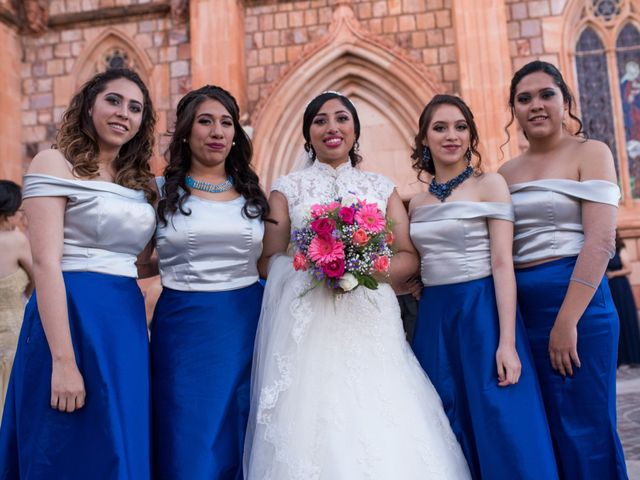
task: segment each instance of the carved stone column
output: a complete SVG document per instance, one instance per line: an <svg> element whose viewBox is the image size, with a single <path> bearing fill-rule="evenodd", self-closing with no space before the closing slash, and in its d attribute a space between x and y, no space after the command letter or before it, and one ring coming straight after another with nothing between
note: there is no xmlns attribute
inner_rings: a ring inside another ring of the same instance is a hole
<svg viewBox="0 0 640 480"><path fill-rule="evenodd" d="M459 61L460 85L460 94L472 109L479 129L483 159L483 164L487 170L495 170L502 162L499 147L506 139L504 128L510 117L507 101L512 71L507 31L505 0L453 0L453 17ZM513 128L511 142L504 147L504 161L518 153L517 136Z"/></svg>
<svg viewBox="0 0 640 480"><path fill-rule="evenodd" d="M191 46L192 70L192 85L194 89L206 84L216 84L230 91L236 98L242 111L246 110L247 96L244 39L244 5L242 0L191 0L190 5Z"/></svg>
<svg viewBox="0 0 640 480"><path fill-rule="evenodd" d="M0 143L0 178L7 179L22 183L22 172L21 117L21 68L20 55L21 49L20 40L16 31L3 23L0 23L0 65L2 65L2 74L0 78L0 129L2 136Z"/></svg>

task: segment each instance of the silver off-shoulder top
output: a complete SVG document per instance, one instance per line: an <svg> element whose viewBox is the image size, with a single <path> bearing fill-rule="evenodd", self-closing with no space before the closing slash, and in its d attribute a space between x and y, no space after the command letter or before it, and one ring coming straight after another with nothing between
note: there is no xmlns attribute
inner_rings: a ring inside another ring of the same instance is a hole
<svg viewBox="0 0 640 480"><path fill-rule="evenodd" d="M143 192L127 188L110 182L86 180L71 180L43 174L29 174L24 177L23 198L44 197L66 197L67 201L64 217L64 240L61 266L63 271L87 271L131 277L137 277L137 270L135 264L138 255L144 248L152 237L155 227L155 213L153 207L146 200Z"/></svg>
<svg viewBox="0 0 640 480"><path fill-rule="evenodd" d="M612 205L617 207L620 196L620 188L615 184L602 180L579 181L564 179L545 179L510 185L515 214L513 259L515 264L524 263L556 257L574 256L579 254L584 242L584 236L581 215L581 200Z"/></svg>
<svg viewBox="0 0 640 480"><path fill-rule="evenodd" d="M261 254L264 226L261 218L249 219L242 212L246 200L241 196L231 201L214 201L191 195L184 202L183 209L192 214L186 215L179 212L169 217L166 226L160 220L156 229L156 247L159 259L161 282L163 286L180 291L220 291L238 289L255 283L259 278L257 262ZM156 178L160 191L163 192L164 179Z"/></svg>
<svg viewBox="0 0 640 480"><path fill-rule="evenodd" d="M514 222L513 206L507 203L457 201L416 207L411 213L410 236L421 257L421 275L423 284L429 286L458 283L483 278L491 274L491 263L490 244L487 217Z"/></svg>

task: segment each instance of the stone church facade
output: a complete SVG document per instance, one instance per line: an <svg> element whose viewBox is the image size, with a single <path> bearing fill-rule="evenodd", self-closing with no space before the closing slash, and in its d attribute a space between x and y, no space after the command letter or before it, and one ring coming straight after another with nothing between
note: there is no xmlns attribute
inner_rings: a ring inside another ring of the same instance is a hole
<svg viewBox="0 0 640 480"><path fill-rule="evenodd" d="M508 143L505 128L511 118L507 105L509 81L514 71L532 59L544 59L560 67L573 90L589 136L606 141L614 152L623 196L618 223L634 263L633 285L640 301L640 0L96 0L0 0L0 177L19 181L33 154L53 143L58 122L74 91L96 71L123 65L134 68L149 86L159 118L155 170L160 173L177 100L189 90L207 83L221 85L236 95L243 114L243 122L254 140L256 168L265 186L293 167L302 151L301 118L306 102L317 93L331 88L349 95L359 109L363 130L361 145L365 167L392 176L405 200L424 188L411 171L408 151L422 106L436 93L457 93L471 105L479 125L484 167L490 171L521 150L526 141L512 124Z"/></svg>

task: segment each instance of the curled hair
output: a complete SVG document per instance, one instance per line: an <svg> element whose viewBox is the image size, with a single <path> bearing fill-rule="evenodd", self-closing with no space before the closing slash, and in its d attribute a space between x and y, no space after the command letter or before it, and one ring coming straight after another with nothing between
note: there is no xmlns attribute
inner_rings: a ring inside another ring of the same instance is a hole
<svg viewBox="0 0 640 480"><path fill-rule="evenodd" d="M99 175L98 157L99 153L98 134L93 123L90 111L94 105L98 94L105 90L109 82L123 78L135 83L144 95L141 125L135 136L121 147L114 162L115 183L125 187L144 191L147 201L154 202L156 195L149 183L154 179L149 163L153 152L156 117L148 89L136 72L128 69L110 69L96 75L82 86L72 99L62 118L62 123L56 137L56 146L71 164L74 175L83 178L93 178Z"/></svg>
<svg viewBox="0 0 640 480"><path fill-rule="evenodd" d="M362 161L362 157L356 152L356 145L360 136L360 123L358 115L354 105L347 97L338 92L330 91L322 93L311 100L305 109L303 117L303 122L302 131L305 142L304 148L308 152L312 152L313 148L310 141L310 127L315 117L324 104L331 99L338 99L347 109L351 113L354 123L355 141L349 152L350 162L354 167ZM313 158L315 161L315 152L313 152Z"/></svg>
<svg viewBox="0 0 640 480"><path fill-rule="evenodd" d="M225 160L225 173L232 178L235 190L245 198L245 204L242 211L247 218L260 218L268 221L269 206L265 195L259 183L259 179L251 164L253 152L251 141L239 122L239 107L235 99L229 92L218 86L207 85L188 93L179 101L176 112L176 121L169 147L166 153L168 164L164 172L165 181L164 194L158 205L158 215L161 222L166 226L168 218L179 210L183 215L190 215L191 212L184 209L184 203L191 194L191 188L186 185L186 177L191 167L192 155L188 140L190 136L198 107L206 100L219 101L232 117L234 128L233 146Z"/></svg>
<svg viewBox="0 0 640 480"><path fill-rule="evenodd" d="M474 168L474 173L479 174L482 172L481 167L481 156L478 150L479 138L477 127L473 114L467 104L459 97L452 95L440 94L433 97L423 110L419 118L418 125L418 131L415 136L411 156L414 161L412 166L418 174L418 180L423 181L421 178L423 171L435 176L435 162L424 163L422 156L423 143L434 114L437 109L443 105L450 105L456 107L462 114L469 128L470 138L470 143L469 148L471 152L477 159Z"/></svg>
<svg viewBox="0 0 640 480"><path fill-rule="evenodd" d="M505 127L505 131L507 136L507 141L501 146L501 150L510 140L510 134L508 130L515 120L515 97L517 87L522 79L528 75L534 73L541 72L550 76L555 84L561 91L564 103L567 105L569 117L577 123L578 127L576 131L570 133L575 136L582 136L586 138L586 134L583 130L583 124L581 120L573 111L575 101L573 96L561 73L553 64L539 60L535 60L526 64L515 73L510 83L509 102L511 117L508 123ZM526 139L527 133L523 130Z"/></svg>
<svg viewBox="0 0 640 480"><path fill-rule="evenodd" d="M17 212L20 207L22 200L21 187L13 181L7 180L0 180L0 218L4 217L5 218L13 216Z"/></svg>

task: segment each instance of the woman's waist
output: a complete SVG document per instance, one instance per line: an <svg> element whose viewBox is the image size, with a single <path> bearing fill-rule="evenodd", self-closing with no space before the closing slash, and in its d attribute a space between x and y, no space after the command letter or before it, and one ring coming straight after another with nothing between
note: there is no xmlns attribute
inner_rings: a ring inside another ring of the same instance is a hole
<svg viewBox="0 0 640 480"><path fill-rule="evenodd" d="M65 244L63 248L63 253L61 261L61 268L63 272L92 272L129 277L137 277L137 268L135 264L137 260L137 255L132 253L122 252L116 252L99 248L87 247Z"/></svg>
<svg viewBox="0 0 640 480"><path fill-rule="evenodd" d="M553 231L545 231L522 233L516 233L513 245L513 257L514 263L519 267L525 264L533 264L533 262L547 261L562 257L575 256L579 254L584 244L584 235L582 232L555 230Z"/></svg>
<svg viewBox="0 0 640 480"><path fill-rule="evenodd" d="M259 277L256 265L245 262L241 264L227 265L204 265L198 264L160 265L161 284L165 287L180 291L221 291L232 290L248 286L258 281Z"/></svg>
<svg viewBox="0 0 640 480"><path fill-rule="evenodd" d="M490 252L478 252L474 255L467 254L465 255L432 256L426 255L422 257L421 264L421 275L423 284L427 286L458 283L482 278L488 276L492 273Z"/></svg>

